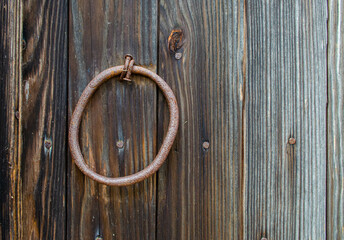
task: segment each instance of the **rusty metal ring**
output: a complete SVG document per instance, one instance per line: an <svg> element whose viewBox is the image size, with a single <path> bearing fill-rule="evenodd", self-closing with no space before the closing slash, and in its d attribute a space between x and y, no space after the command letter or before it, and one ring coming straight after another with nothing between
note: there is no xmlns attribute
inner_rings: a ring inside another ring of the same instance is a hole
<svg viewBox="0 0 344 240"><path fill-rule="evenodd" d="M87 85L80 98L75 108L70 122L69 133L69 144L72 157L79 168L85 175L100 183L112 186L125 186L133 184L143 180L154 174L164 162L167 157L176 136L178 130L179 112L176 98L173 93L173 92L166 82L159 76L155 73L149 70L139 66L132 66L132 74L139 74L147 77L153 80L161 90L168 103L170 115L170 119L167 133L159 150L158 153L154 159L147 167L140 171L131 175L113 178L101 175L95 172L85 163L78 140L79 130L82 114L89 100L98 87L107 80L122 73L124 65L120 66L116 66L105 70L99 74Z"/></svg>

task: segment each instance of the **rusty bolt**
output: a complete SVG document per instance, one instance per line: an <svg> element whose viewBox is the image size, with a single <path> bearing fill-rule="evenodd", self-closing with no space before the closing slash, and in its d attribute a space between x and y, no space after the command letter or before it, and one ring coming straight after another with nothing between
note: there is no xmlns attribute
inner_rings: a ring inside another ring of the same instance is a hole
<svg viewBox="0 0 344 240"><path fill-rule="evenodd" d="M179 53L179 52L175 54L175 59L179 60L180 58L181 60L182 54L183 53Z"/></svg>
<svg viewBox="0 0 344 240"><path fill-rule="evenodd" d="M204 149L208 149L210 147L210 143L208 141L204 141L202 145Z"/></svg>
<svg viewBox="0 0 344 240"><path fill-rule="evenodd" d="M44 144L47 149L50 149L52 145L51 141L50 140L46 140Z"/></svg>
<svg viewBox="0 0 344 240"><path fill-rule="evenodd" d="M294 145L296 143L296 139L291 137L292 138L289 138L288 142L290 145Z"/></svg>
<svg viewBox="0 0 344 240"><path fill-rule="evenodd" d="M123 148L124 144L125 143L121 140L119 140L118 142L117 140L116 146L119 148Z"/></svg>

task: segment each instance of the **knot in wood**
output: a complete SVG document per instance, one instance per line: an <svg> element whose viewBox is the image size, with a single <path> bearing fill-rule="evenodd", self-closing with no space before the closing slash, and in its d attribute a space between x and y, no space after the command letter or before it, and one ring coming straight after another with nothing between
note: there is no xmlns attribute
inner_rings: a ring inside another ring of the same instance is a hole
<svg viewBox="0 0 344 240"><path fill-rule="evenodd" d="M174 29L176 30L172 30L168 38L168 48L171 52L175 53L176 51L182 47L183 43L183 31L180 29Z"/></svg>

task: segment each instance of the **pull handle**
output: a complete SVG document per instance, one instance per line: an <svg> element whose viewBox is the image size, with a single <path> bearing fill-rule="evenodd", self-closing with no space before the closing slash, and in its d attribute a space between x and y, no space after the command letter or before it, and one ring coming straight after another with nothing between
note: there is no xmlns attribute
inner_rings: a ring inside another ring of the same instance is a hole
<svg viewBox="0 0 344 240"><path fill-rule="evenodd" d="M172 146L178 130L179 116L179 111L176 98L172 90L166 82L159 76L155 73L145 68L139 66L135 66L132 56L126 55L125 64L107 69L95 76L92 80L86 87L80 97L72 115L69 128L69 145L72 157L79 168L86 176L100 183L111 186L127 186L141 181L149 177L155 173L165 161ZM131 175L112 178L101 175L95 172L85 163L80 147L78 138L81 119L84 110L88 102L98 87L109 79L120 74L122 79L130 82L130 74L139 74L149 78L155 82L163 93L164 96L168 104L170 119L167 133L159 150L158 153L152 162L142 170Z"/></svg>

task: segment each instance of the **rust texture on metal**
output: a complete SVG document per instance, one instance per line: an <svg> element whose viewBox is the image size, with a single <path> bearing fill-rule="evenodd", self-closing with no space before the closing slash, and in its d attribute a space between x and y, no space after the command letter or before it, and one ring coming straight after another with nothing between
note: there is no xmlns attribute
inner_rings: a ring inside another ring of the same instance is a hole
<svg viewBox="0 0 344 240"><path fill-rule="evenodd" d="M91 82L88 84L80 97L72 115L69 128L69 144L72 157L79 168L85 175L100 183L111 186L126 186L134 184L147 178L154 174L164 162L167 157L176 136L178 130L179 116L179 111L176 98L168 84L159 76L155 73L149 70L139 66L134 66L133 57L126 55L125 65L117 66L105 70L93 78ZM79 128L83 112L89 100L99 86L111 78L123 73L128 80L131 74L140 74L153 80L159 87L167 101L170 114L169 115L170 118L167 133L157 154L153 161L146 167L142 170L131 175L120 177L112 178L101 175L93 171L85 162L79 144Z"/></svg>
<svg viewBox="0 0 344 240"><path fill-rule="evenodd" d="M130 81L131 81L130 78L134 64L134 60L130 60L129 64L125 78L123 78L123 80Z"/></svg>
<svg viewBox="0 0 344 240"><path fill-rule="evenodd" d="M204 141L202 145L204 149L208 149L210 147L210 143L208 141Z"/></svg>
<svg viewBox="0 0 344 240"><path fill-rule="evenodd" d="M125 57L125 62L122 72L120 76L120 80L132 81L130 79L130 77L131 73L133 65L134 65L134 61L132 56L128 54Z"/></svg>
<svg viewBox="0 0 344 240"><path fill-rule="evenodd" d="M296 139L292 137L290 138L289 138L288 142L290 143L288 144L294 145L296 143Z"/></svg>

